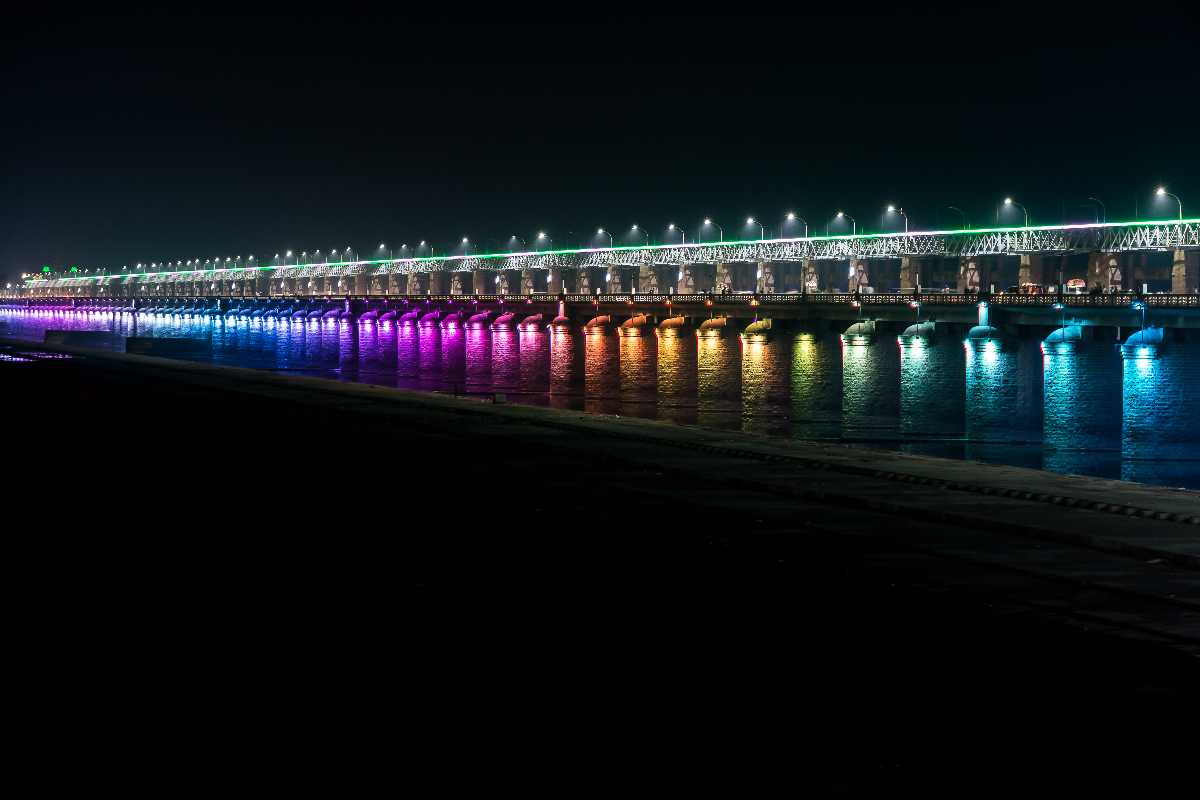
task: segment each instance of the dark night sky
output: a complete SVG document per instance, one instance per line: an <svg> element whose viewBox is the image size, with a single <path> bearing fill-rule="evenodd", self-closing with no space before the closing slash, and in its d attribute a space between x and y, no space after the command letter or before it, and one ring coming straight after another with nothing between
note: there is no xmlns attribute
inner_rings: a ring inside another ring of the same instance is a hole
<svg viewBox="0 0 1200 800"><path fill-rule="evenodd" d="M447 248L465 234L483 246L545 228L565 247L602 226L620 230L636 222L660 232L672 220L691 230L708 214L736 236L747 213L773 221L794 208L819 229L838 207L877 231L887 202L905 206L915 229L956 222L946 203L966 208L976 226L991 222L996 202L1008 193L1025 202L1036 222L1089 218L1088 194L1107 201L1110 218L1131 218L1137 197L1144 218L1154 185L1163 180L1195 210L1200 209L1200 59L1186 23L1014 14L1012 19L912 14L884 17L585 19L548 24L370 17L214 19L171 16L26 20L3 33L2 194L0 198L0 269L10 276L46 263L117 267L139 261L340 247L432 239Z"/></svg>

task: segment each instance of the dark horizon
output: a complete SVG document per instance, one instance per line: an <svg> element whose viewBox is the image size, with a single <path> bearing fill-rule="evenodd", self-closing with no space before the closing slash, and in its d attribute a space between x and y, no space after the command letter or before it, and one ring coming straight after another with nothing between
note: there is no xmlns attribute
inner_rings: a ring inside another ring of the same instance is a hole
<svg viewBox="0 0 1200 800"><path fill-rule="evenodd" d="M32 20L13 28L4 50L7 159L0 264L8 279L46 264L119 267L126 263L351 246L363 254L377 245L431 240L443 251L468 235L480 250L501 249L510 234L531 238L546 229L559 247L577 246L599 225L620 232L636 222L660 236L671 221L690 232L705 215L720 221L730 239L748 214L774 226L789 209L805 217L816 234L839 208L854 214L860 229L882 230L886 205L904 206L914 229L959 226L949 204L963 208L974 227L993 223L993 211L1006 194L1025 204L1034 223L1091 220L1089 196L1103 199L1109 219L1172 217L1175 209L1153 207L1153 187L1165 182L1191 212L1200 196L1195 144L1200 138L1197 68L1181 24L1160 30L1124 22L1119 39L1104 24L1065 16L1005 21L963 15L927 14L867 18L653 19L640 24L517 25L434 20L405 25L386 19L226 19L155 16L58 21Z"/></svg>

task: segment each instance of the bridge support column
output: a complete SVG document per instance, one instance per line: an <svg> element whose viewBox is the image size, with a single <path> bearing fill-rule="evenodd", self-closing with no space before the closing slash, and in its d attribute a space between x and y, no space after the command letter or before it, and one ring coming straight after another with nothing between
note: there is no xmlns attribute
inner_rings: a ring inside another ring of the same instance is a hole
<svg viewBox="0 0 1200 800"><path fill-rule="evenodd" d="M520 293L524 295L528 295L540 290L537 285L535 271L531 269L523 269L521 272Z"/></svg>
<svg viewBox="0 0 1200 800"><path fill-rule="evenodd" d="M659 293L659 282L656 268L652 265L641 265L639 268L636 288L638 293L651 294L655 294Z"/></svg>
<svg viewBox="0 0 1200 800"><path fill-rule="evenodd" d="M567 274L562 268L556 267L550 267L547 272L547 279L544 291L554 294L567 292L569 287L567 285Z"/></svg>
<svg viewBox="0 0 1200 800"><path fill-rule="evenodd" d="M429 277L428 273L414 273L407 274L407 281L405 293L411 295L418 295L427 293L429 285Z"/></svg>
<svg viewBox="0 0 1200 800"><path fill-rule="evenodd" d="M713 290L713 266L709 264L684 264L676 274L679 284L676 290L680 294L707 294Z"/></svg>
<svg viewBox="0 0 1200 800"><path fill-rule="evenodd" d="M815 293L820 292L820 279L816 261L812 259L806 259L801 262L801 284L804 292Z"/></svg>
<svg viewBox="0 0 1200 800"><path fill-rule="evenodd" d="M450 277L449 294L454 295L460 295L464 294L464 275L469 277L469 273L459 272L451 272Z"/></svg>
<svg viewBox="0 0 1200 800"><path fill-rule="evenodd" d="M1120 257L1117 253L1089 253L1088 282L1089 286L1099 285L1103 290L1120 289L1124 287L1124 277Z"/></svg>
<svg viewBox="0 0 1200 800"><path fill-rule="evenodd" d="M777 271L778 265L771 262L762 261L758 263L756 273L756 292L764 294L771 294L777 292Z"/></svg>
<svg viewBox="0 0 1200 800"><path fill-rule="evenodd" d="M958 292L979 292L982 282L982 272L978 258L959 258L959 270L956 288Z"/></svg>
<svg viewBox="0 0 1200 800"><path fill-rule="evenodd" d="M361 296L369 294L371 289L371 276L365 273L360 273L353 276L352 290L354 294Z"/></svg>
<svg viewBox="0 0 1200 800"><path fill-rule="evenodd" d="M506 295L511 293L510 288L510 273L507 271L498 271L493 279L494 290L496 294ZM498 279L498 283L494 281Z"/></svg>
<svg viewBox="0 0 1200 800"><path fill-rule="evenodd" d="M595 290L596 286L592 278L592 268L584 267L577 270L576 274L575 291L580 294L592 294Z"/></svg>
<svg viewBox="0 0 1200 800"><path fill-rule="evenodd" d="M868 262L864 259L851 259L849 266L848 291L855 292L870 285L870 280L868 268Z"/></svg>
<svg viewBox="0 0 1200 800"><path fill-rule="evenodd" d="M1175 249L1171 275L1171 290L1173 294L1189 294L1197 292L1200 282L1200 250Z"/></svg>
<svg viewBox="0 0 1200 800"><path fill-rule="evenodd" d="M909 256L901 257L899 276L901 290L914 290L920 285L921 279L920 269L921 265L919 259Z"/></svg>
<svg viewBox="0 0 1200 800"><path fill-rule="evenodd" d="M1043 256L1036 254L1021 254L1019 258L1018 277L1018 289L1025 284L1035 284L1041 286L1045 283Z"/></svg>
<svg viewBox="0 0 1200 800"><path fill-rule="evenodd" d="M734 291L734 276L729 264L722 262L717 262L715 266L715 278L713 292L719 294L726 293L730 293Z"/></svg>
<svg viewBox="0 0 1200 800"><path fill-rule="evenodd" d="M603 293L618 294L624 291L621 268L617 265L610 265L606 266L605 286L602 290Z"/></svg>

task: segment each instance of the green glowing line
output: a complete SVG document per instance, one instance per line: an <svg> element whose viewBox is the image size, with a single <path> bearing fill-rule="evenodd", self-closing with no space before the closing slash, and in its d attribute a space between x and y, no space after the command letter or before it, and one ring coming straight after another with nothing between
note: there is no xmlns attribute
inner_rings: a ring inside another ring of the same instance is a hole
<svg viewBox="0 0 1200 800"><path fill-rule="evenodd" d="M393 264L441 263L472 260L497 260L520 257L673 250L788 243L914 238L940 236L976 236L985 234L1024 233L1043 231L1096 230L1128 227L1200 224L1200 218L1054 225L900 232L873 234L848 234L768 239L756 239L676 244L619 246L604 248L581 248L464 255L418 257L403 259L384 259L279 265L251 266L211 269L150 272L117 272L104 275L50 279L27 278L26 284L41 283L50 280L77 281L174 275L214 275L269 270L290 270L312 268Z"/></svg>

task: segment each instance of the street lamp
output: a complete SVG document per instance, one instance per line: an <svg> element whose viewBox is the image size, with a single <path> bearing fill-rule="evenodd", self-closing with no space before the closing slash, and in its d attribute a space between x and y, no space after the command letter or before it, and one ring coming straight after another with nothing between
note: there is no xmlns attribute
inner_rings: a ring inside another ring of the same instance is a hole
<svg viewBox="0 0 1200 800"><path fill-rule="evenodd" d="M682 244L686 244L686 231L673 223L668 225L668 231L674 231L678 230L682 238Z"/></svg>
<svg viewBox="0 0 1200 800"><path fill-rule="evenodd" d="M719 241L723 242L723 228L715 223L713 223L711 219L705 218L703 222L703 227L716 227L719 233Z"/></svg>
<svg viewBox="0 0 1200 800"><path fill-rule="evenodd" d="M1163 196L1167 196L1175 199L1178 205L1178 217L1181 221L1183 218L1182 203L1178 196L1167 191L1164 186L1159 186L1156 191L1156 196L1162 197Z"/></svg>
<svg viewBox="0 0 1200 800"><path fill-rule="evenodd" d="M758 222L752 217L747 217L746 222L746 226L756 226L760 228L760 240L765 239L765 226Z"/></svg>
<svg viewBox="0 0 1200 800"><path fill-rule="evenodd" d="M888 205L887 209L887 213L890 214L896 213L903 217L904 221L905 231L906 235L909 231L909 221L907 216L903 209L904 208L898 208L893 205Z"/></svg>
<svg viewBox="0 0 1200 800"><path fill-rule="evenodd" d="M528 249L526 242L520 237L516 235L512 235L510 238L510 242L520 242L523 249Z"/></svg>
<svg viewBox="0 0 1200 800"><path fill-rule="evenodd" d="M380 254L382 258L382 254L385 250L388 254L389 260L395 255L392 250L386 248L385 243L381 243L379 247Z"/></svg>
<svg viewBox="0 0 1200 800"><path fill-rule="evenodd" d="M1106 208L1105 204L1097 198L1090 196L1086 199L1096 204L1100 208L1101 213L1099 222L1107 222Z"/></svg>
<svg viewBox="0 0 1200 800"><path fill-rule="evenodd" d="M546 245L553 246L553 242L552 238L548 237L545 232L539 232L537 235L537 240L545 246Z"/></svg>
<svg viewBox="0 0 1200 800"><path fill-rule="evenodd" d="M785 229L788 223L793 223L797 221L801 222L804 226L804 238L808 238L809 232L809 227L806 220L798 216L793 212L787 212L785 219L784 225Z"/></svg>
<svg viewBox="0 0 1200 800"><path fill-rule="evenodd" d="M1024 215L1025 227L1029 227L1029 215L1027 209L1022 204L1014 202L1011 197L1006 197L1004 200L1004 206L1014 206L1021 209Z"/></svg>
<svg viewBox="0 0 1200 800"><path fill-rule="evenodd" d="M602 228L597 229L597 236L603 235L607 236L609 240L610 245L610 249L613 248L613 238L611 233Z"/></svg>
<svg viewBox="0 0 1200 800"><path fill-rule="evenodd" d="M856 220L850 215L840 210L836 212L835 218L840 220L844 218L850 220L852 224L852 235L856 235Z"/></svg>
<svg viewBox="0 0 1200 800"><path fill-rule="evenodd" d="M640 233L644 238L645 244L649 247L649 238L648 233L646 230L639 228L638 224L633 224L630 231Z"/></svg>

